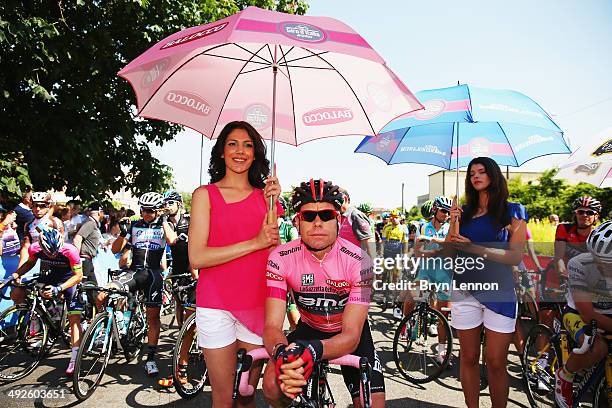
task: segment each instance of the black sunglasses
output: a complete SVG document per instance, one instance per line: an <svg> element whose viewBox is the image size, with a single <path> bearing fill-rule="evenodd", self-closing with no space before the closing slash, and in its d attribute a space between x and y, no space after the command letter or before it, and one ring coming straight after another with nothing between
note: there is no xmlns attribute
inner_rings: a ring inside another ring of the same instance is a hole
<svg viewBox="0 0 612 408"><path fill-rule="evenodd" d="M153 209L141 209L141 211L142 213L153 214L157 211Z"/></svg>
<svg viewBox="0 0 612 408"><path fill-rule="evenodd" d="M33 207L36 208L48 208L49 205L45 203L33 203Z"/></svg>
<svg viewBox="0 0 612 408"><path fill-rule="evenodd" d="M576 212L578 215L585 216L583 215L589 216L593 216L597 214L598 213L592 210L576 210Z"/></svg>
<svg viewBox="0 0 612 408"><path fill-rule="evenodd" d="M307 222L313 222L318 215L322 222L326 222L336 218L338 214L338 212L334 210L323 210L319 211L299 211L299 215L301 219Z"/></svg>
<svg viewBox="0 0 612 408"><path fill-rule="evenodd" d="M451 213L450 212L449 210L440 208L440 209L437 210L440 211L447 215Z"/></svg>
<svg viewBox="0 0 612 408"><path fill-rule="evenodd" d="M173 200L169 200L164 203L164 207L165 205L166 207L174 205L180 203L177 201Z"/></svg>

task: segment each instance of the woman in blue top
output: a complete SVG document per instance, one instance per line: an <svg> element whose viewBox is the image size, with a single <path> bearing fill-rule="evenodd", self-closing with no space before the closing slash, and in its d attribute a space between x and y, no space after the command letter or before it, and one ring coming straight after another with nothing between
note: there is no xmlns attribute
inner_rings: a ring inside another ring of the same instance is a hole
<svg viewBox="0 0 612 408"><path fill-rule="evenodd" d="M467 407L479 407L479 385L480 333L484 324L486 340L486 358L492 407L506 407L508 398L507 353L515 328L517 305L511 266L521 262L525 240L525 232L527 217L525 209L521 204L509 202L507 183L495 161L486 157L477 157L469 163L465 184L466 205L461 208L454 204L451 210L451 226L446 241L452 243L456 251L454 280L455 286L461 288L452 292L452 325L457 331L460 344L461 382ZM459 220L460 224L458 231L456 224Z"/></svg>

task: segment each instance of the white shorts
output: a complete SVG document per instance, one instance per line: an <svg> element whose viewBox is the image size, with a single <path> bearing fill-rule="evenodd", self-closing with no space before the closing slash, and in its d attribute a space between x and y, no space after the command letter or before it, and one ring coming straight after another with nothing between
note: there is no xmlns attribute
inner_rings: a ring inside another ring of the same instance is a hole
<svg viewBox="0 0 612 408"><path fill-rule="evenodd" d="M198 345L203 348L215 349L224 347L234 343L238 340L255 345L263 345L263 339L251 331L233 316L231 312L225 310L197 307L196 310L196 324L198 332Z"/></svg>
<svg viewBox="0 0 612 408"><path fill-rule="evenodd" d="M456 329L461 330L466 330L475 328L483 324L487 329L501 333L513 333L515 330L516 318L511 318L494 312L482 305L478 300L468 293L464 292L460 300L451 302L451 326Z"/></svg>

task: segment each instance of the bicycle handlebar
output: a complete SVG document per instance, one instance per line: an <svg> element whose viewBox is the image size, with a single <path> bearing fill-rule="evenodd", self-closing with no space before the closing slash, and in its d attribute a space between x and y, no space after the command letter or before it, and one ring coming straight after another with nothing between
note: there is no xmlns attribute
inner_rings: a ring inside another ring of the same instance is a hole
<svg viewBox="0 0 612 408"><path fill-rule="evenodd" d="M252 350L244 355L243 353L238 355L246 357L248 364L239 363L237 368L240 368L241 373L239 373L240 377L238 391L243 396L252 396L255 390L253 386L248 383L249 377L249 373L252 363L259 360L271 358L270 357L266 349L262 347ZM328 364L333 365L348 366L360 369L361 357L353 355L346 355L341 357L334 359L328 361Z"/></svg>

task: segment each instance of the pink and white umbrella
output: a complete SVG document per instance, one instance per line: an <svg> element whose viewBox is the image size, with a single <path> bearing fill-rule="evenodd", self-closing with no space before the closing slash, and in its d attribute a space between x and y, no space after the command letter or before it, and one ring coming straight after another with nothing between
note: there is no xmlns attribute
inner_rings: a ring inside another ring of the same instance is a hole
<svg viewBox="0 0 612 408"><path fill-rule="evenodd" d="M252 124L264 138L272 140L271 156L274 163L274 140L294 145L330 136L376 134L389 122L400 115L423 108L414 96L363 38L343 22L330 18L292 15L250 7L229 17L206 25L190 28L174 34L156 44L122 69L118 75L128 80L136 93L138 116L164 120L186 126L214 139L228 121L243 120Z"/></svg>
<svg viewBox="0 0 612 408"><path fill-rule="evenodd" d="M565 163L561 165L559 171L554 178L559 179L566 179L588 183L601 188L612 187L612 128L608 128L587 141L582 140L581 144L575 152L569 157Z"/></svg>

